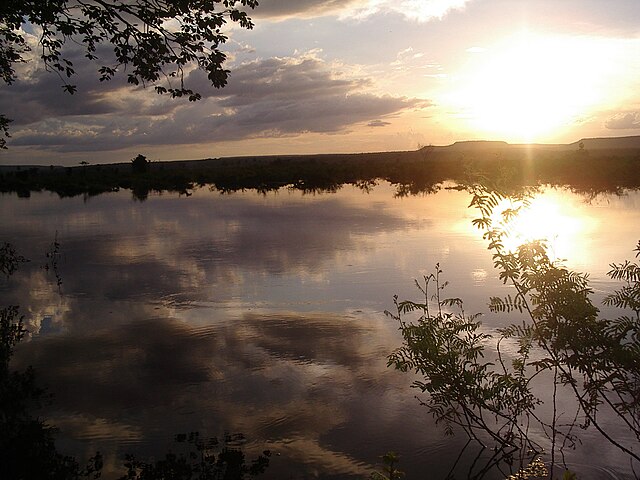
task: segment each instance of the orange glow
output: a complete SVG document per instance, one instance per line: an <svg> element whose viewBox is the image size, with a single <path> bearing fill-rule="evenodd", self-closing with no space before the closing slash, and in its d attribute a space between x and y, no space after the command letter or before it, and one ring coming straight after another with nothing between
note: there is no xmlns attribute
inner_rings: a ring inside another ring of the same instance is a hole
<svg viewBox="0 0 640 480"><path fill-rule="evenodd" d="M584 37L567 37L535 35L528 32L522 32L489 49L475 55L476 59L468 63L459 78L457 88L448 99L458 110L470 128L481 135L498 137L512 141L530 142L542 140L560 128L581 122L597 108L612 101L610 82L620 74L616 55L611 53L611 45Z"/></svg>
<svg viewBox="0 0 640 480"><path fill-rule="evenodd" d="M564 199L562 195L552 191L533 199L529 205L521 209L516 217L509 222L504 228L508 232L503 241L505 248L511 251L515 250L519 245L536 240L545 240L548 247L548 253L551 260L556 260L572 258L576 256L576 246L580 237L588 228L586 218ZM506 202L495 208L494 222L496 226L502 221L501 212L506 208L514 208Z"/></svg>

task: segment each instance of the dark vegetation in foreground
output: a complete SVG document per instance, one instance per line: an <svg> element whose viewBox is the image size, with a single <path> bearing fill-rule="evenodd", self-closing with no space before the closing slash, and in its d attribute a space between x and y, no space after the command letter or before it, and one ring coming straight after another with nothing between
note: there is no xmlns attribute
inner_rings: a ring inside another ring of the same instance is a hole
<svg viewBox="0 0 640 480"><path fill-rule="evenodd" d="M251 189L266 192L286 187L307 192L332 192L349 183L366 189L381 180L395 185L399 196L434 191L445 180L463 183L468 168L485 172L489 176L495 176L507 169L515 184L526 185L548 184L566 186L587 193L609 192L640 187L640 142L622 142L618 139L601 139L604 143L593 143L597 147L590 150L588 139L577 144L554 146L538 145L530 146L510 145L500 142L462 142L446 147L425 147L417 151L356 154L248 157L166 162L148 162L142 154L127 163L104 165L91 165L85 162L76 167L0 167L0 192L14 192L25 197L36 191L51 191L61 196L92 195L129 188L137 199L144 200L150 192L168 191L189 194L192 189L205 186L224 192Z"/></svg>
<svg viewBox="0 0 640 480"><path fill-rule="evenodd" d="M513 458L525 469L533 467L540 457L530 460L531 455L546 455L550 479L566 468L565 453L580 444L579 431L589 428L598 432L600 441L615 448L628 460L635 477L640 458L638 447L640 440L640 264L632 261L610 265L609 277L621 285L604 298L603 304L620 309L621 314L613 319L603 316L592 299L593 292L588 275L570 270L548 255L545 239L525 243L512 250L505 245L514 220L529 204L535 190L508 188L509 181L492 184L480 182L465 185L472 197L470 206L480 215L472 223L482 231L499 277L511 290L506 296L490 298L489 310L494 313L511 313L518 321L489 334L482 326L477 314L465 314L462 298L446 298L444 291L447 285L437 264L434 273L415 283L421 294L418 301L394 299L395 310L386 314L398 323L405 343L388 357L388 364L403 372L414 372L420 378L411 385L422 393L420 400L437 422L443 424L447 433L453 434L455 428L464 430L470 439ZM634 250L636 259L640 257L640 240ZM562 478L575 478L565 470ZM518 473L508 479L527 478Z"/></svg>

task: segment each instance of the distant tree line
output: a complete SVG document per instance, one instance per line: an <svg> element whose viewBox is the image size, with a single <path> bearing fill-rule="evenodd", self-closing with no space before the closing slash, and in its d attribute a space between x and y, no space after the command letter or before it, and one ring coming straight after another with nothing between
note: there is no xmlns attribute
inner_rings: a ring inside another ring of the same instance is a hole
<svg viewBox="0 0 640 480"><path fill-rule="evenodd" d="M247 189L252 189L262 193L285 187L306 192L332 192L348 184L367 190L381 180L396 185L396 195L403 196L437 191L447 179L462 185L468 181L470 171L482 170L490 178L496 178L508 172L515 185L547 184L565 186L584 193L618 192L625 188L640 188L640 150L603 150L584 155L580 151L540 152L526 153L519 150L507 150L501 155L484 153L463 153L445 150L359 154L233 158L170 162L151 162L142 154L135 157L130 164L96 165L84 165L80 167L29 167L0 170L0 192L15 192L21 196L28 196L30 192L46 190L54 192L61 196L92 195L129 188L137 198L144 199L152 191L171 191L186 194L198 187L206 186L225 193Z"/></svg>

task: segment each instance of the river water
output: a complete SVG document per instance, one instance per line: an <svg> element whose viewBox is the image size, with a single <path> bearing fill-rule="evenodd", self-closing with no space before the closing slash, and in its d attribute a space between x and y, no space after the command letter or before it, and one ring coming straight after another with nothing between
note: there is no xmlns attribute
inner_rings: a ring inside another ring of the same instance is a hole
<svg viewBox="0 0 640 480"><path fill-rule="evenodd" d="M175 194L152 195L142 203L124 191L87 198L61 198L42 192L25 199L5 194L0 203L0 240L12 242L29 261L0 286L3 304L19 304L31 335L16 349L15 366L34 365L40 383L54 393L53 402L42 414L59 428L59 449L83 458L99 450L105 457L105 478L117 476L125 453L157 458L171 448L174 434L195 431L209 437L241 432L247 456L268 448L274 455L264 478L367 478L387 450L399 452L406 478L445 478L451 470L457 478L468 478L482 469L483 455L474 463L477 447L469 447L455 463L467 439L461 435L446 437L415 397L411 376L386 367L386 356L402 343L396 324L383 313L393 307L393 297L420 299L412 280L432 272L437 262L449 284L447 295L464 298L466 312L482 312L483 329L490 332L514 319L487 312L488 296L510 293L498 279L484 241L471 222L475 215L466 192L447 188L428 195L397 197L393 186L383 183L366 192L348 185L334 193L308 194L284 189L265 195L251 191L223 194L203 188L188 197ZM527 219L528 235L542 234L549 239L552 253L576 270L590 273L596 303L616 286L606 276L610 263L634 258L632 250L640 237L640 194L586 196L550 187L539 194L540 212ZM579 432L584 442L566 455L568 464L587 478L626 478L630 465L589 432ZM483 478L505 478L505 469L489 471Z"/></svg>

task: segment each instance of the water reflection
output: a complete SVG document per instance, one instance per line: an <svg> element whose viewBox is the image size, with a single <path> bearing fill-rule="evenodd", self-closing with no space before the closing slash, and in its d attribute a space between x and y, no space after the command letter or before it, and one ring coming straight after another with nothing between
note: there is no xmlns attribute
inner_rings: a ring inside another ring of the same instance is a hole
<svg viewBox="0 0 640 480"><path fill-rule="evenodd" d="M56 395L56 408L52 414L52 421L64 428L67 434L97 446L116 441L124 451L132 441L152 452L153 445L188 427L218 434L222 430L248 432L251 439L269 443L269 448L317 468L336 469L335 474L363 474L368 467L364 461L332 448L322 438L350 423L353 408L366 408L371 425L361 424L358 429L375 428L375 423L385 418L385 402L374 395L383 386L402 389L402 380L386 369L384 354L393 346L382 347L380 340L390 336L386 325L360 317L283 314L278 316L248 315L232 324L219 322L206 327L193 327L176 319L156 318L102 330L89 335L66 335L53 339L31 342L18 352L19 364L28 361L37 367L41 379ZM351 429L347 428L340 436L348 436Z"/></svg>
<svg viewBox="0 0 640 480"><path fill-rule="evenodd" d="M549 255L552 260L568 259L571 254L575 262L576 254L574 247L580 238L592 234L594 230L591 218L580 214L576 205L572 204L569 197L556 190L549 190L543 194L536 195L523 201L514 201L507 199L498 204L492 217L494 226L507 232L503 240L506 251L515 251L518 246L537 240L544 240L547 246ZM503 218L502 213L508 210L517 211L516 218Z"/></svg>
<svg viewBox="0 0 640 480"><path fill-rule="evenodd" d="M416 401L408 378L386 368L386 357L400 342L395 325L385 320L383 310L390 307L393 293L405 299L414 296L412 279L428 272L439 261L451 286L448 294L465 298L468 311L486 311L487 298L503 290L479 232L469 226L476 213L467 209L469 198L465 192L444 189L433 195L396 198L390 185L380 185L367 193L347 187L334 194L310 196L284 190L264 196L246 192L226 196L200 189L187 199L173 195L151 196L145 203L133 203L127 193L106 194L86 202L36 193L28 200L6 195L0 205L0 237L18 245L22 254L32 259L11 281L0 286L5 303L20 304L34 337L17 351L16 364L33 364L42 380L56 396L48 417L62 429L62 445L71 451L92 453L98 448L107 455L107 469L114 470L123 451L153 454L166 450L174 433L196 429L214 436L226 430L244 432L250 440L248 450L269 448L281 454L267 473L267 477L364 477L385 450L402 452L402 468L415 478L428 469L435 478L445 478L465 438L445 438ZM542 192L540 201L557 206L559 225L574 224L557 248L574 269L590 272L603 291L608 264L628 257L640 218L640 196L604 197L589 201L559 189ZM55 234L60 243L59 272L64 283L59 294L52 272L41 268ZM485 315L484 321L488 331L505 323L508 319ZM606 227L613 222L620 227L613 233Z"/></svg>

